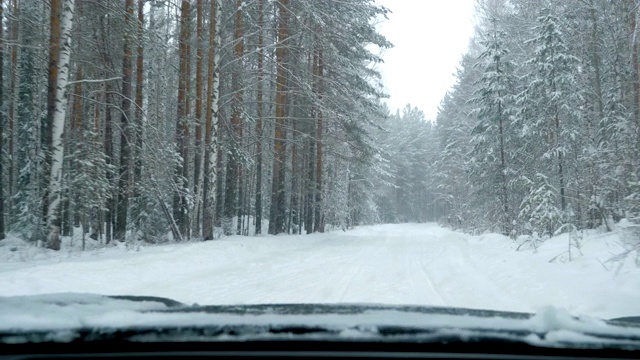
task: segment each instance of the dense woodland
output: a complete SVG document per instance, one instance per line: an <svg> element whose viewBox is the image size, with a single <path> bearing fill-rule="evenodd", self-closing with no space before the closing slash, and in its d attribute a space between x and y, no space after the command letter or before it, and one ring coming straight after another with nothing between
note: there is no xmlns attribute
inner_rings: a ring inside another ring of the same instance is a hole
<svg viewBox="0 0 640 360"><path fill-rule="evenodd" d="M375 54L392 45L375 30L375 23L385 18L387 10L368 0L343 1L235 0L188 1L116 0L95 1L83 0L5 0L2 4L2 115L2 173L0 232L13 231L58 250L60 237L78 229L101 241L135 239L158 241L170 233L174 240L193 238L212 239L221 234L277 233L322 232L327 225L345 227L369 216L360 209L371 205L371 185L365 181L376 152L370 132L386 114L380 100L383 94L375 64L382 60Z"/></svg>
<svg viewBox="0 0 640 360"><path fill-rule="evenodd" d="M442 101L433 136L440 146L432 159L432 188L436 195L439 210L453 226L473 230L491 230L513 235L532 234L541 239L556 233L603 226L611 231L613 222L625 217L634 222L638 218L640 130L639 10L637 1L576 0L558 1L517 0L501 1L486 0L477 3L478 27L468 53L462 60L457 75L458 82Z"/></svg>
<svg viewBox="0 0 640 360"><path fill-rule="evenodd" d="M49 0L0 0L0 101L0 177L0 240L8 230L53 249L60 249L60 237L79 231L105 244L116 241L211 240L224 234L309 233L380 222L435 221L470 232L491 231L543 239L557 233L604 226L625 217L634 221L640 211L640 60L640 10L635 0L476 0L476 31L456 73L457 83L443 99L437 119L425 119L422 111L409 105L393 114L384 104L385 91L377 67L390 44L375 27L389 12L371 0Z"/></svg>

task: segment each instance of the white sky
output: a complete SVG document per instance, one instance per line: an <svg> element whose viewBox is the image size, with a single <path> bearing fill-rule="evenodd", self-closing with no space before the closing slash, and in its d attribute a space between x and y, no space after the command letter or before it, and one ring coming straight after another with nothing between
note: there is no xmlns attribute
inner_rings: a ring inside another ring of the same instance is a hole
<svg viewBox="0 0 640 360"><path fill-rule="evenodd" d="M449 88L455 83L454 73L462 56L466 51L474 26L473 20L474 0L377 0L378 3L390 9L393 13L389 14L389 19L379 26L379 31L396 46L383 53L384 64L379 65L387 93L391 96L386 102L393 113L398 108L402 108L408 103L421 109L428 120L435 120L440 102Z"/></svg>

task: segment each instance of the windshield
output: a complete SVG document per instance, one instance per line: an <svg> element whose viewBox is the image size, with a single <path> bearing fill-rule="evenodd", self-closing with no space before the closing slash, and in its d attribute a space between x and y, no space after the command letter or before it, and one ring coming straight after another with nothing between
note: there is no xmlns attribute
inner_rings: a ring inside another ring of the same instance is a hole
<svg viewBox="0 0 640 360"><path fill-rule="evenodd" d="M0 314L37 309L47 318L49 297L35 299L32 307L18 307L31 296L65 293L164 297L186 305L306 304L415 305L578 316L603 319L640 316L640 10L636 1L423 0L8 0L0 3ZM58 300L83 303L72 294Z"/></svg>

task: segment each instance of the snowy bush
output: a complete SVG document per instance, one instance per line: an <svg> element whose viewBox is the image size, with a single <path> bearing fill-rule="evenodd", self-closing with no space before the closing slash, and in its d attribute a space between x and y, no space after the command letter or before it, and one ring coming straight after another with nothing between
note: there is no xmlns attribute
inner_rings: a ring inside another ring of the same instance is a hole
<svg viewBox="0 0 640 360"><path fill-rule="evenodd" d="M628 219L622 219L618 225L618 230L620 233L620 243L622 250L606 261L617 264L617 272L624 266L627 261L631 261L635 266L640 267L640 225L631 221Z"/></svg>
<svg viewBox="0 0 640 360"><path fill-rule="evenodd" d="M636 224L640 224L640 181L635 182L629 182L629 188L633 192L624 199L626 204L627 212L627 220L632 223Z"/></svg>
<svg viewBox="0 0 640 360"><path fill-rule="evenodd" d="M550 185L547 177L543 174L537 173L533 181L524 176L522 179L529 187L529 192L524 198L521 204L519 216L520 221L524 223L524 228L529 231L532 236L538 236L545 239L551 236L560 227L562 219L562 211L556 207L556 189Z"/></svg>

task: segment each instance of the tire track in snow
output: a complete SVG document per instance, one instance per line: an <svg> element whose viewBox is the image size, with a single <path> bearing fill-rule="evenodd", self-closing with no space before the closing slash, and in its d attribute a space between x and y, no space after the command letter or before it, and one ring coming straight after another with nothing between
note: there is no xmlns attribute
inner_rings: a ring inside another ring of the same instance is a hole
<svg viewBox="0 0 640 360"><path fill-rule="evenodd" d="M475 265L472 259L472 255L468 253L468 244L465 238L459 236L458 234L452 233L452 235L447 237L438 245L442 247L441 254L436 257L434 266L441 271L446 271L442 277L448 287L440 290L448 294L449 306L472 307L490 309L502 309L513 308L514 304L506 298L501 290L493 279L488 276L483 269ZM468 299L469 294L475 294L472 305ZM447 277L451 281L446 281Z"/></svg>
<svg viewBox="0 0 640 360"><path fill-rule="evenodd" d="M422 257L429 253L422 248L419 241L396 234L383 233L381 237L374 240L367 240L362 251L357 254L352 270L348 272L349 276L342 276L346 279L337 285L343 289L339 298L340 303L350 299L369 302L373 301L362 297L361 293L369 293L374 302L380 302L404 304L409 303L420 305L442 306L447 305L447 301L435 284L429 271L423 264Z"/></svg>
<svg viewBox="0 0 640 360"><path fill-rule="evenodd" d="M436 296L440 303L439 305L448 305L448 301L446 301L441 293L437 288L434 283L429 271L425 267L422 261L415 252L411 252L411 255L413 263L416 264L423 278L425 279L428 286Z"/></svg>
<svg viewBox="0 0 640 360"><path fill-rule="evenodd" d="M340 297L339 302L344 302L345 298L351 289L353 285L355 279L361 274L363 269L367 263L371 262L371 259L375 258L374 254L377 255L383 248L380 246L373 246L373 243L368 251L363 251L361 254L361 258L358 265L356 269L349 278L343 291Z"/></svg>

